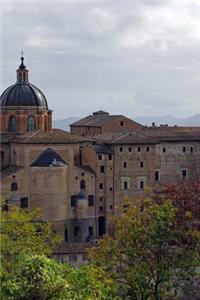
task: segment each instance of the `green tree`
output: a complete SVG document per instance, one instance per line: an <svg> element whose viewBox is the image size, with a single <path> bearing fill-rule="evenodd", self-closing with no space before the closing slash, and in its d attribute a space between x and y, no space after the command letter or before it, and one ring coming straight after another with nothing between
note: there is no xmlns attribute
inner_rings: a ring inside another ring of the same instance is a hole
<svg viewBox="0 0 200 300"><path fill-rule="evenodd" d="M112 221L112 229L100 242L99 246L95 247L90 250L90 255L91 259L96 265L104 268L110 275L114 279L121 284L121 289L127 292L123 295L130 299L145 300L150 299L154 300L167 299L180 299L182 289L179 287L190 280L194 281L199 264L198 255L199 233L194 231L180 230L175 226L177 212L170 201L163 200L156 204L154 200L145 200L139 203L130 204L120 219L115 217Z"/></svg>
<svg viewBox="0 0 200 300"><path fill-rule="evenodd" d="M58 299L88 300L92 300L101 299L99 300L119 299L114 296L115 288L113 282L101 268L97 268L91 265L85 266L79 269L75 269L67 264L63 264L53 259L48 258L43 255L31 255L22 257L19 263L15 274L3 278L1 291L2 299L11 300L45 300L50 299L54 300Z"/></svg>
<svg viewBox="0 0 200 300"><path fill-rule="evenodd" d="M0 245L1 249L0 253L1 265L1 272L15 272L15 267L17 263L18 257L23 254L43 254L50 255L57 245L62 239L52 231L51 224L48 222L42 222L40 219L40 212L37 210L30 212L25 209L21 209L15 206L11 206L9 210L5 210L5 203L3 203L4 208L1 212L0 217L0 227L1 225L0 238L1 243Z"/></svg>

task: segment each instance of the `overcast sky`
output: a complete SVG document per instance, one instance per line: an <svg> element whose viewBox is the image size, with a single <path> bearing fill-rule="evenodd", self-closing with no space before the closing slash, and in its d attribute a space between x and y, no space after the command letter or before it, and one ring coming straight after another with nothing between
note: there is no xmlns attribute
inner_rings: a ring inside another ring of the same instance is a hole
<svg viewBox="0 0 200 300"><path fill-rule="evenodd" d="M29 76L30 82L39 87L44 93L48 101L49 107L54 111L53 115L55 119L73 116L83 116L101 109L117 114L124 114L130 117L145 115L164 115L169 114L179 117L186 117L200 112L200 0L154 1L146 0L78 1L35 1L30 2L26 0L26 2L16 1L2 1L1 8L1 64L2 78L0 86L1 91L16 81L16 76L15 72L20 62L20 51L24 49L25 63L30 72Z"/></svg>

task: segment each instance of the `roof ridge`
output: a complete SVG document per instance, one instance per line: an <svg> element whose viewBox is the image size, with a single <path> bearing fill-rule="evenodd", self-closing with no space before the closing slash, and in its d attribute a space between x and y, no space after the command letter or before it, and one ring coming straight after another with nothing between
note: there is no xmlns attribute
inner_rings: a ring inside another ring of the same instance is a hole
<svg viewBox="0 0 200 300"><path fill-rule="evenodd" d="M33 135L32 133L29 137L25 138L24 142L26 142L27 141L39 132L42 130L40 129L38 130L34 132L33 131Z"/></svg>

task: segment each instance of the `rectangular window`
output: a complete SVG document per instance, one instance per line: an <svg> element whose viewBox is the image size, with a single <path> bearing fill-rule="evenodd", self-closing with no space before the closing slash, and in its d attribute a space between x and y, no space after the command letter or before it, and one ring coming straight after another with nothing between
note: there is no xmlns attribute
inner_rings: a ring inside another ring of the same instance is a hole
<svg viewBox="0 0 200 300"><path fill-rule="evenodd" d="M93 227L91 226L88 227L89 236L93 236Z"/></svg>
<svg viewBox="0 0 200 300"><path fill-rule="evenodd" d="M128 182L126 181L124 181L124 184L123 189L126 190L128 189Z"/></svg>
<svg viewBox="0 0 200 300"><path fill-rule="evenodd" d="M91 206L89 207L94 206L94 195L88 195L88 206Z"/></svg>
<svg viewBox="0 0 200 300"><path fill-rule="evenodd" d="M123 152L123 147L120 147L119 150L121 152Z"/></svg>
<svg viewBox="0 0 200 300"><path fill-rule="evenodd" d="M100 166L100 173L104 173L104 166Z"/></svg>
<svg viewBox="0 0 200 300"><path fill-rule="evenodd" d="M127 162L124 162L123 166L124 164L124 168L127 168Z"/></svg>
<svg viewBox="0 0 200 300"><path fill-rule="evenodd" d="M26 197L24 197L20 199L20 207L23 208L28 208L28 198Z"/></svg>
<svg viewBox="0 0 200 300"><path fill-rule="evenodd" d="M112 160L112 155L109 155L109 160Z"/></svg>
<svg viewBox="0 0 200 300"><path fill-rule="evenodd" d="M149 152L150 150L150 148L148 147L146 147L146 151Z"/></svg>
<svg viewBox="0 0 200 300"><path fill-rule="evenodd" d="M103 189L103 183L100 183L99 185L99 189Z"/></svg>
<svg viewBox="0 0 200 300"><path fill-rule="evenodd" d="M186 147L183 147L183 151L185 154L186 150Z"/></svg>
<svg viewBox="0 0 200 300"><path fill-rule="evenodd" d="M137 151L138 149L138 152L141 152L141 147L138 147Z"/></svg>
<svg viewBox="0 0 200 300"><path fill-rule="evenodd" d="M132 147L129 147L128 150L130 152L132 152Z"/></svg>
<svg viewBox="0 0 200 300"><path fill-rule="evenodd" d="M124 124L122 120L120 123L120 126L123 126Z"/></svg>
<svg viewBox="0 0 200 300"><path fill-rule="evenodd" d="M160 179L160 176L159 171L155 171L155 180L157 183Z"/></svg>
<svg viewBox="0 0 200 300"><path fill-rule="evenodd" d="M98 156L98 160L102 160L102 155L100 153Z"/></svg>
<svg viewBox="0 0 200 300"><path fill-rule="evenodd" d="M166 151L166 148L165 147L162 149L163 153L167 152Z"/></svg>
<svg viewBox="0 0 200 300"><path fill-rule="evenodd" d="M142 189L143 191L144 187L144 181L140 181L140 189Z"/></svg>
<svg viewBox="0 0 200 300"><path fill-rule="evenodd" d="M144 162L142 161L140 161L140 168L143 168L144 166Z"/></svg>
<svg viewBox="0 0 200 300"><path fill-rule="evenodd" d="M76 197L77 196L73 195L71 197L71 207L75 207L76 205Z"/></svg>
<svg viewBox="0 0 200 300"><path fill-rule="evenodd" d="M186 169L182 169L181 174L182 180L186 179L188 177L188 173Z"/></svg>

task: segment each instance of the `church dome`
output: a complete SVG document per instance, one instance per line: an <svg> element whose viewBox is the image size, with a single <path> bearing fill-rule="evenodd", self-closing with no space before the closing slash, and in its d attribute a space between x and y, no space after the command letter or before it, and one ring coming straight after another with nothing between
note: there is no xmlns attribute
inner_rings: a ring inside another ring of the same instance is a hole
<svg viewBox="0 0 200 300"><path fill-rule="evenodd" d="M0 98L0 106L2 107L23 106L42 107L46 109L48 109L48 107L46 99L44 95L41 91L41 90L36 87L29 82L28 79L28 71L25 66L23 62L24 59L22 55L21 60L21 65L20 65L18 70L17 71L17 83L10 86L4 91Z"/></svg>

